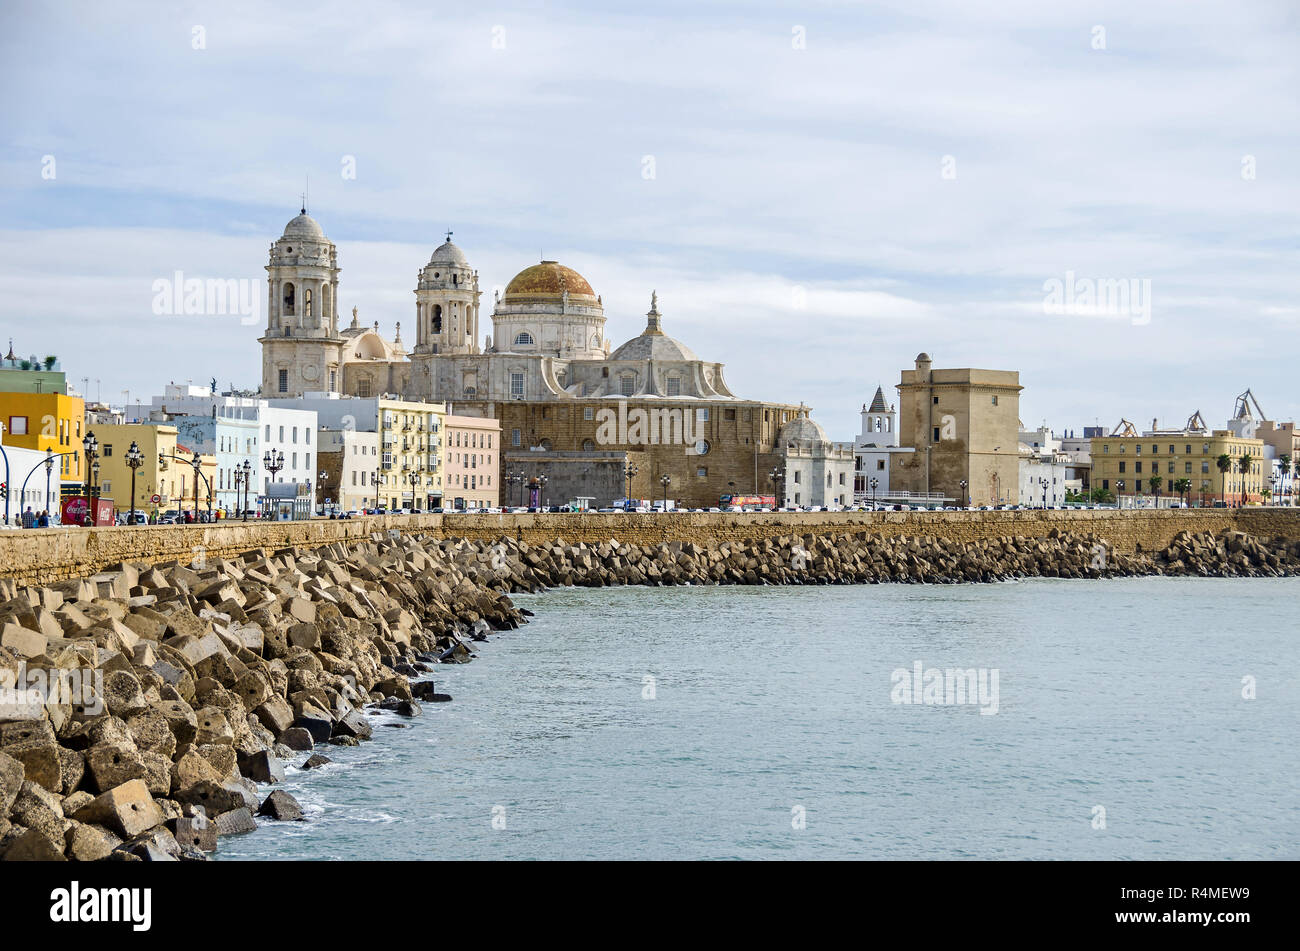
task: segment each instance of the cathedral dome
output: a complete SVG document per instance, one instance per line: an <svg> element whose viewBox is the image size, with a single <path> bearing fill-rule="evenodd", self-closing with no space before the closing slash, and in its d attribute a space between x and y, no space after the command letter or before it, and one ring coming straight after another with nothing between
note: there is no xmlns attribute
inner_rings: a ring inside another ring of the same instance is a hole
<svg viewBox="0 0 1300 951"><path fill-rule="evenodd" d="M552 261L543 261L519 272L508 284L502 297L503 302L544 301L558 300L567 292L569 298L586 298L585 302L596 303L597 296L585 278L572 269Z"/></svg>
<svg viewBox="0 0 1300 951"><path fill-rule="evenodd" d="M301 237L324 238L323 230L314 218L306 214L305 210L287 224L284 230L284 237L295 236Z"/></svg>
<svg viewBox="0 0 1300 951"><path fill-rule="evenodd" d="M449 265L469 269L469 263L463 251L449 239L433 251L429 264L438 264Z"/></svg>

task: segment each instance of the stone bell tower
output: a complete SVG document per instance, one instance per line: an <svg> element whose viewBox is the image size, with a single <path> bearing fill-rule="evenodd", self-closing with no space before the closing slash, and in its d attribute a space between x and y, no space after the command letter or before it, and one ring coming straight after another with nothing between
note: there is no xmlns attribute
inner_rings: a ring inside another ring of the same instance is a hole
<svg viewBox="0 0 1300 951"><path fill-rule="evenodd" d="M260 340L263 352L262 398L292 398L308 392L338 392L342 383L341 362L343 340L338 331L337 301L340 270L335 246L304 209L288 223L282 236L270 247L268 266L268 319L265 334Z"/></svg>
<svg viewBox="0 0 1300 951"><path fill-rule="evenodd" d="M411 355L458 354L479 354L479 288L477 272L473 270L464 254L451 240L450 231L446 241L434 251L428 264L420 271L417 286L416 343Z"/></svg>

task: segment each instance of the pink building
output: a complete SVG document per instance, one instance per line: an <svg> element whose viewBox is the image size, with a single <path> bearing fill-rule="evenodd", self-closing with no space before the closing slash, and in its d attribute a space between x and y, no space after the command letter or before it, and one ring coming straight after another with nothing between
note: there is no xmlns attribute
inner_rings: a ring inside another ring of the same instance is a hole
<svg viewBox="0 0 1300 951"><path fill-rule="evenodd" d="M501 492L499 483L500 422L496 419L450 415L443 417L444 455L444 468L443 505L445 509L469 509L493 507L500 505Z"/></svg>

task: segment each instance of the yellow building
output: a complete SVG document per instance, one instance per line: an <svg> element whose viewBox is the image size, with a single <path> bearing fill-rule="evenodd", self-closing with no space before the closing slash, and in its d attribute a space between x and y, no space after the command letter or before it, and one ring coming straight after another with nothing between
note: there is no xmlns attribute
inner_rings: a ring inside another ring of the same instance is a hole
<svg viewBox="0 0 1300 951"><path fill-rule="evenodd" d="M1186 498L1191 505L1241 504L1244 494L1247 504L1263 501L1263 489L1267 487L1269 464L1264 458L1264 440L1238 436L1229 430L1184 429L1180 430L1152 430L1139 435L1128 425L1126 433L1091 439L1092 484L1121 498L1147 496L1178 497L1174 482L1185 479L1191 484ZM1226 473L1219 468L1219 458L1226 455L1232 466ZM1241 472L1241 461L1247 454L1252 458L1246 473ZM1152 477L1160 479L1157 486L1152 485Z"/></svg>
<svg viewBox="0 0 1300 951"><path fill-rule="evenodd" d="M82 443L84 431L84 402L82 398L57 392L9 392L0 392L0 422L3 426L3 440L5 445L61 454L59 469L61 482L76 484L67 488L79 487L85 476Z"/></svg>
<svg viewBox="0 0 1300 951"><path fill-rule="evenodd" d="M142 463L135 473L134 508L151 514L170 510L192 511L195 507L194 470L189 461L193 456L192 449L177 441L176 426L161 424L132 423L128 424L101 424L90 427L99 445L99 493L102 498L112 499L120 514L131 510L132 471L126 463L127 452L134 441L142 455ZM198 511L208 511L210 493L216 490L217 467L215 455L201 454ZM151 501L154 495L160 496L158 504ZM217 509L214 494L212 509Z"/></svg>
<svg viewBox="0 0 1300 951"><path fill-rule="evenodd" d="M443 467L441 459L443 440L443 420L446 410L445 403L412 402L381 397L377 399L377 428L379 436L378 493L380 504L390 509L413 508L424 510L441 505L443 494Z"/></svg>

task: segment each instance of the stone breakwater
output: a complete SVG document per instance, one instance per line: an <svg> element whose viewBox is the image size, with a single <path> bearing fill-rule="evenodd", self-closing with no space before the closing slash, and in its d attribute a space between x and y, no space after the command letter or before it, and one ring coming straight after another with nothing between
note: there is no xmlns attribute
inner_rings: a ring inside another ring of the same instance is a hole
<svg viewBox="0 0 1300 951"><path fill-rule="evenodd" d="M988 582L1023 577L1091 578L1151 574L1275 577L1300 574L1300 542L1241 534L1180 533L1158 552L1122 554L1101 537L1054 529L1042 537L1016 536L965 542L930 536L784 535L701 546L691 542L525 542L506 536L494 540L375 535L364 541L268 552L262 549L197 563L117 564L94 575L37 587L0 579L0 703L0 858L8 860L201 860L223 837L253 830L259 818L285 822L303 818L296 802L281 789L263 797L261 787L284 780L284 759L308 769L329 763L316 746L359 743L371 736L367 707L418 717L424 702L443 700L421 676L438 664L468 661L473 641L519 626L528 614L512 605L507 593L567 585L787 584Z"/></svg>

